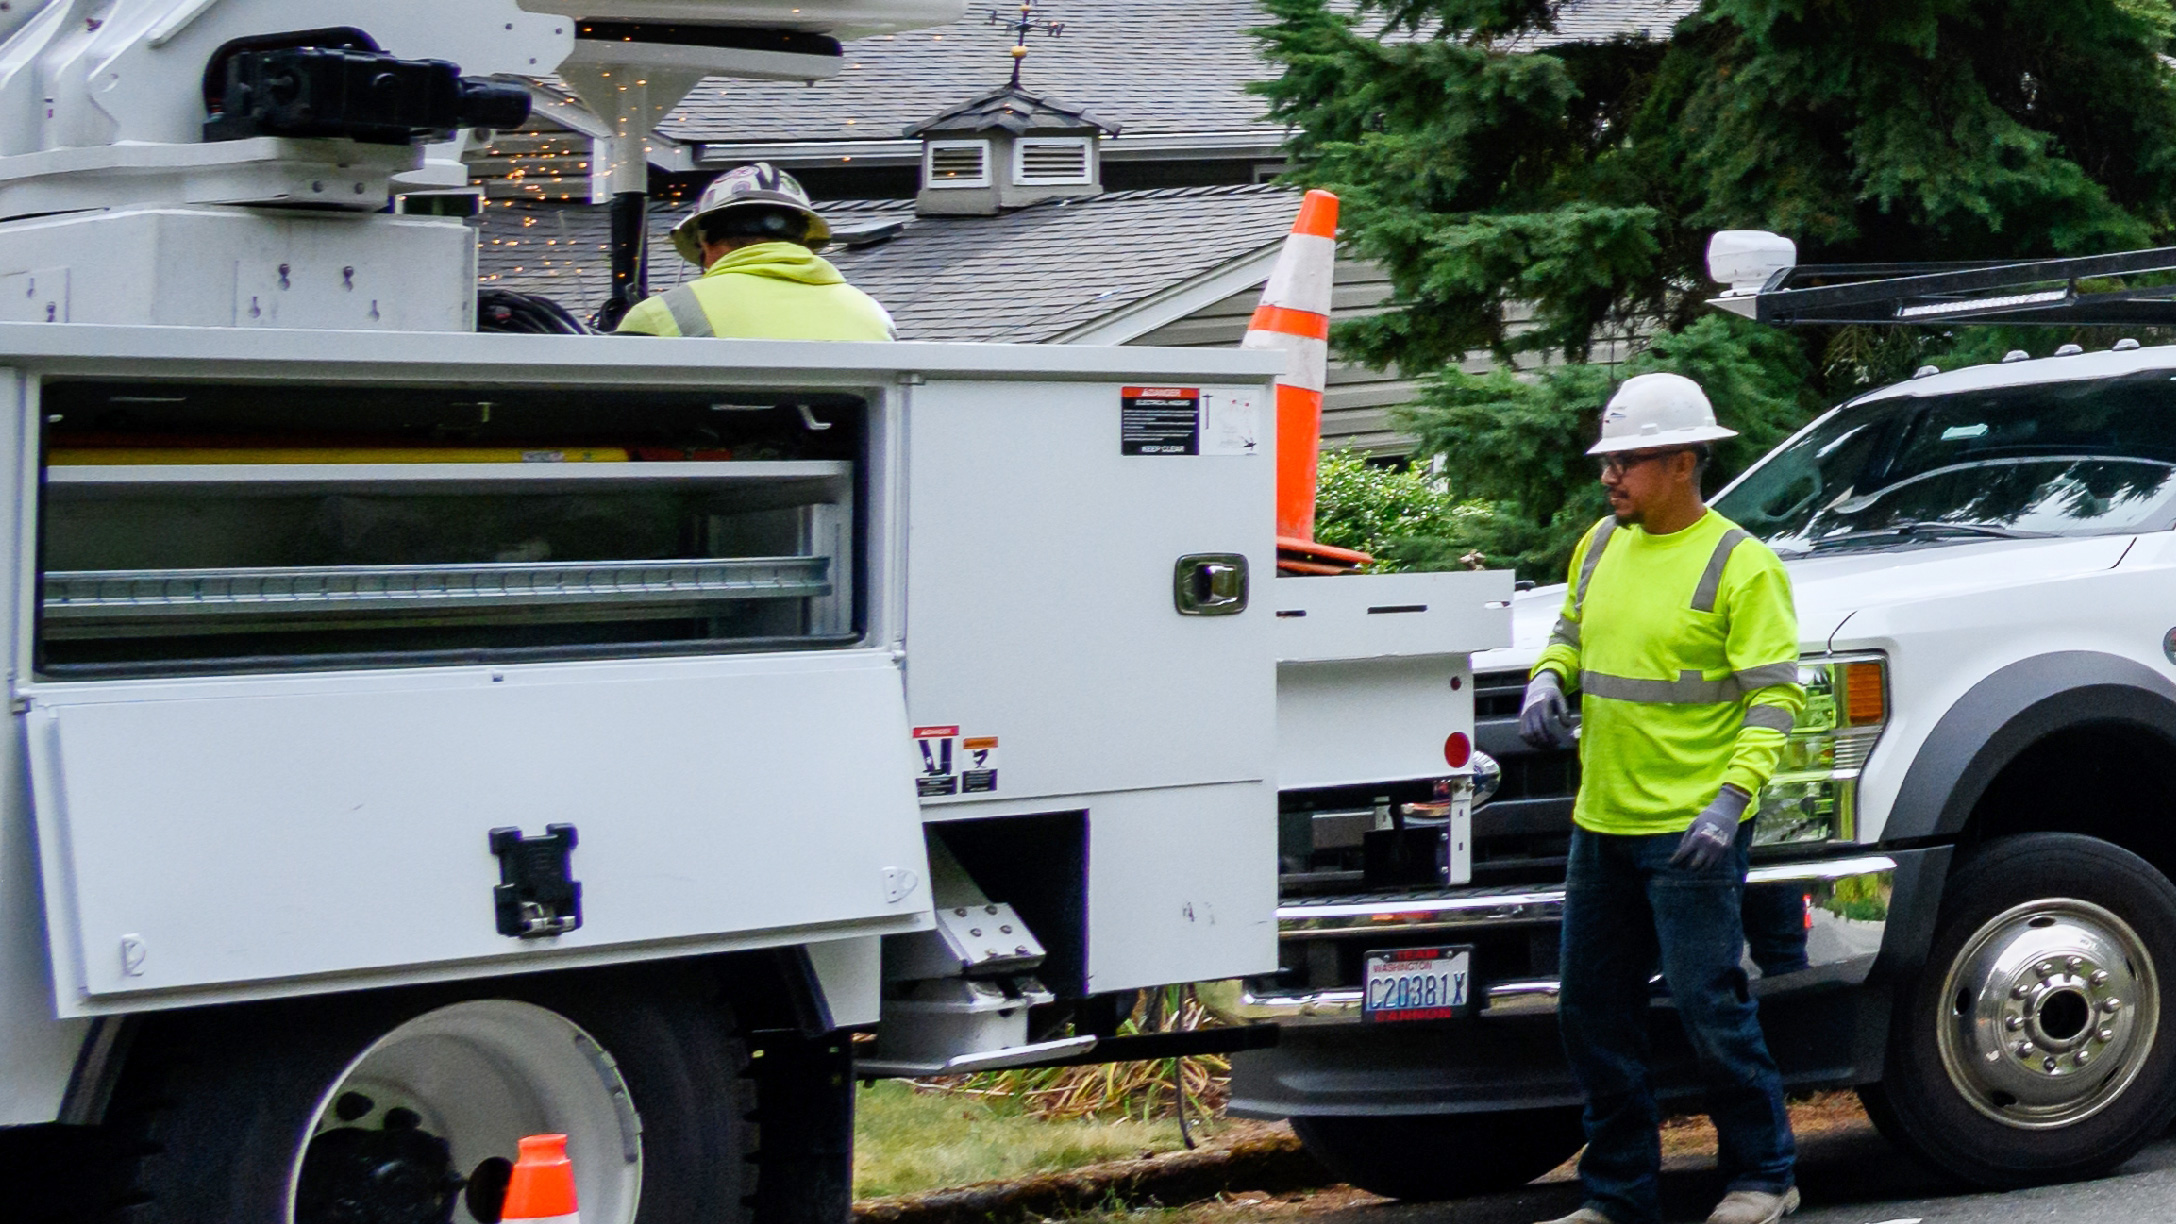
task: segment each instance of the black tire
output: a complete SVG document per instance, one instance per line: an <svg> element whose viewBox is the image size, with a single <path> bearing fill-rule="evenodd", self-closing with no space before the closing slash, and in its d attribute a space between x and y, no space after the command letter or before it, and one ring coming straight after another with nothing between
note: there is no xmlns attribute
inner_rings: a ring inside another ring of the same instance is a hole
<svg viewBox="0 0 2176 1224"><path fill-rule="evenodd" d="M1579 1110L1573 1107L1498 1113L1441 1115L1293 1117L1290 1124L1306 1149L1343 1182L1386 1197L1413 1201L1440 1201L1518 1188L1559 1165L1584 1144Z"/></svg>
<svg viewBox="0 0 2176 1224"><path fill-rule="evenodd" d="M641 1126L638 1224L749 1224L756 1177L755 1089L746 1048L728 1005L700 977L665 973L566 975L467 984L462 990L395 991L148 1017L108 1114L107 1131L130 1155L125 1191L112 1217L133 1224L316 1224L336 1218L384 1224L423 1224L432 1211L411 1195L373 1215L319 1211L291 1220L287 1204L299 1150L327 1094L370 1045L407 1022L453 1003L498 1000L532 1004L571 1022L595 1041L622 1084ZM451 1208L455 1221L471 1221L464 1188L431 1191L462 1196ZM485 1214L495 1213L497 1197L484 1190Z"/></svg>
<svg viewBox="0 0 2176 1224"><path fill-rule="evenodd" d="M1993 841L1973 855L1947 882L1935 936L1918 978L1901 989L1891 1023L1884 1080L1859 1091L1881 1133L1940 1169L1977 1186L2008 1188L2092 1178L2114 1169L2167 1130L2176 1112L2176 910L2176 886L2143 859L2108 842L2072 834L2029 834ZM2112 932L2150 961L2150 973L2129 954L2111 965L2113 983L2130 983L2143 998L2120 999L2128 1026L2112 1042L2101 1036L2106 999L2083 984L2094 967L2013 939L2069 939L2073 921L2079 930ZM1982 973L1999 946L2024 950L2022 970ZM2006 1090L2023 1076L2042 1086L2045 1098L2020 1097ZM1992 1059L1974 1040L2001 1043ZM2054 997L2071 993L2060 1018ZM2095 1059L2063 1065L2082 1051Z"/></svg>

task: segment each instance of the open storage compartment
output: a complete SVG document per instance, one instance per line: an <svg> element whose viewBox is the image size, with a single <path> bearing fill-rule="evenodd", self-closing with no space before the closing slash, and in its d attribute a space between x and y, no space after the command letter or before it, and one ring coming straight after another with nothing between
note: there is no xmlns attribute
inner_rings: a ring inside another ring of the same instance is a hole
<svg viewBox="0 0 2176 1224"><path fill-rule="evenodd" d="M858 642L856 501L864 427L861 401L688 393L61 383L44 390L48 425L40 532L38 670L56 678L809 648Z"/></svg>

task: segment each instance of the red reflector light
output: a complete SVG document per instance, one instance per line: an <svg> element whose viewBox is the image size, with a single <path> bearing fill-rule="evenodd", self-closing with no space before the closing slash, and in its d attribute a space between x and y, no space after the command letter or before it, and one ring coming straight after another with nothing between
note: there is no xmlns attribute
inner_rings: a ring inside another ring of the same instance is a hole
<svg viewBox="0 0 2176 1224"><path fill-rule="evenodd" d="M1468 764L1471 756L1471 743L1469 737L1463 732L1452 732L1444 742L1443 755L1448 765L1453 768L1462 768Z"/></svg>

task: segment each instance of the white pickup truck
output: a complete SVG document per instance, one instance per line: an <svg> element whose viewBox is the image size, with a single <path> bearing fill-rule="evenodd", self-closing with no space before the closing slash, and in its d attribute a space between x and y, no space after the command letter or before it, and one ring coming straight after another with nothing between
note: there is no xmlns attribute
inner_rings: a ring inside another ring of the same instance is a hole
<svg viewBox="0 0 2176 1224"><path fill-rule="evenodd" d="M1722 491L1714 506L1783 554L1795 584L1809 703L1761 805L1747 906L1748 959L1771 1045L1792 1087L1856 1085L1882 1132L1954 1174L1991 1186L2071 1179L2112 1168L2166 1128L2176 1107L2176 1040L2162 1030L2176 968L2176 548L2176 349L2119 342L2113 350L2002 362L1916 377L1857 398L1819 418ZM1578 1147L1577 1100L1554 1025L1558 919L1577 765L1571 753L1529 750L1514 734L1520 691L1563 597L1553 586L1522 592L1514 602L1515 646L1474 656L1479 745L1502 764L1501 789L1474 814L1471 885L1457 888L1354 887L1326 823L1286 815L1278 975L1230 985L1221 998L1230 1015L1285 1024L1281 1046L1237 1059L1234 1111L1291 1117L1305 1141L1350 1180L1395 1196L1444 1197L1522 1183ZM1366 965L1389 949L1470 947L1471 1009L1455 1018L1380 1024L1362 988ZM1665 1091L1694 1092L1690 1051L1658 984L1653 1032Z"/></svg>

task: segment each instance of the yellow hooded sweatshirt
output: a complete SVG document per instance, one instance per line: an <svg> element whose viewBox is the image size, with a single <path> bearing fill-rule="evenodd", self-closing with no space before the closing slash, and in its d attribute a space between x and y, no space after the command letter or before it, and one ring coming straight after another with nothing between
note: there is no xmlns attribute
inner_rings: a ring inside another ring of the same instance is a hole
<svg viewBox="0 0 2176 1224"><path fill-rule="evenodd" d="M848 284L834 266L803 245L780 241L743 246L719 258L700 278L649 298L632 308L616 330L620 333L672 337L709 335L724 338L838 340L895 340L892 318L872 297Z"/></svg>

